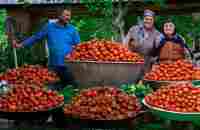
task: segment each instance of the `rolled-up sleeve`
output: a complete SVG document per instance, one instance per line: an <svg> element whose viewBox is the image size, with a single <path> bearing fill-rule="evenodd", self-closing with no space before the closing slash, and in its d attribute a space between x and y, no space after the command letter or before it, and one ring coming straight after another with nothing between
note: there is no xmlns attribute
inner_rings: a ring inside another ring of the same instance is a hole
<svg viewBox="0 0 200 130"><path fill-rule="evenodd" d="M136 24L136 26L131 27L129 31L128 32L128 33L124 41L124 45L128 47L132 47L130 48L134 49L138 47L140 43L137 41L140 34L138 34L139 32L139 28Z"/></svg>
<svg viewBox="0 0 200 130"><path fill-rule="evenodd" d="M135 30L136 30L134 26L130 28L123 42L125 45L128 45L130 41L133 37Z"/></svg>
<svg viewBox="0 0 200 130"><path fill-rule="evenodd" d="M22 42L23 46L27 47L31 46L36 43L38 42L47 36L48 29L48 25L45 25L41 30L32 36L28 38Z"/></svg>
<svg viewBox="0 0 200 130"><path fill-rule="evenodd" d="M159 56L160 48L164 42L164 38L162 34L159 32L158 31L155 37L155 39L154 43L155 41L154 45L155 49L153 50L154 52L150 60L151 63L153 64L157 62L158 62Z"/></svg>
<svg viewBox="0 0 200 130"><path fill-rule="evenodd" d="M163 37L161 33L159 32L158 32L155 39L155 45L157 49L160 45L163 39Z"/></svg>
<svg viewBox="0 0 200 130"><path fill-rule="evenodd" d="M164 45L166 41L165 37L161 32L159 36L160 37L157 37L155 41L156 41L155 44L156 42L156 47L158 50Z"/></svg>

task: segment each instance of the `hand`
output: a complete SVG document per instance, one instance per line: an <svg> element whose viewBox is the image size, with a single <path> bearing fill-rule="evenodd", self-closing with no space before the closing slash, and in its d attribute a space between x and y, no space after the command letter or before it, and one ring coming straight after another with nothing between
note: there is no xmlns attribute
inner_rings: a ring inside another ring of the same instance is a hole
<svg viewBox="0 0 200 130"><path fill-rule="evenodd" d="M136 48L134 39L130 39L130 41L128 43L128 47L130 50L134 50Z"/></svg>
<svg viewBox="0 0 200 130"><path fill-rule="evenodd" d="M70 59L71 55L72 54L69 54L65 57L68 59Z"/></svg>
<svg viewBox="0 0 200 130"><path fill-rule="evenodd" d="M73 45L72 48L75 49L76 47L76 45Z"/></svg>
<svg viewBox="0 0 200 130"><path fill-rule="evenodd" d="M122 45L126 48L129 48L128 44L124 44Z"/></svg>
<svg viewBox="0 0 200 130"><path fill-rule="evenodd" d="M21 44L17 43L17 41L15 40L13 40L12 43L13 48L22 48L24 46Z"/></svg>

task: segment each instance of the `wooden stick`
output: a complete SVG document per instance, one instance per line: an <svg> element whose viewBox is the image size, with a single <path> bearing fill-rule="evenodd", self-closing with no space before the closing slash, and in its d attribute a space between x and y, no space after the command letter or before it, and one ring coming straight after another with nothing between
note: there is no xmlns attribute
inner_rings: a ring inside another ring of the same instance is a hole
<svg viewBox="0 0 200 130"><path fill-rule="evenodd" d="M13 48L13 52L14 58L15 68L18 68L18 61L17 57L16 48Z"/></svg>

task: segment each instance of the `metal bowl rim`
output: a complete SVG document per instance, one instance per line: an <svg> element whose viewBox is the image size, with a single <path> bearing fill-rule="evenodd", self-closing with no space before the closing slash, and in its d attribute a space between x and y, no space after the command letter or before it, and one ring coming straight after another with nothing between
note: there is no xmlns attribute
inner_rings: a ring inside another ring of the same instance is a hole
<svg viewBox="0 0 200 130"><path fill-rule="evenodd" d="M66 63L90 63L103 64L142 64L143 66L144 62L125 62L121 61L123 62L119 62L117 61L118 62L110 61L95 61L83 60L85 61L81 60L75 60L73 61L69 60L65 60Z"/></svg>
<svg viewBox="0 0 200 130"><path fill-rule="evenodd" d="M172 82L172 83L176 82L180 83L183 82L187 82L200 81L200 80L153 80L143 79L143 81L150 82L161 83L165 83Z"/></svg>
<svg viewBox="0 0 200 130"><path fill-rule="evenodd" d="M148 104L145 100L144 98L142 101L142 103L150 109L162 112L170 113L182 115L200 115L200 112L179 112L169 111L161 108L155 107L151 105Z"/></svg>

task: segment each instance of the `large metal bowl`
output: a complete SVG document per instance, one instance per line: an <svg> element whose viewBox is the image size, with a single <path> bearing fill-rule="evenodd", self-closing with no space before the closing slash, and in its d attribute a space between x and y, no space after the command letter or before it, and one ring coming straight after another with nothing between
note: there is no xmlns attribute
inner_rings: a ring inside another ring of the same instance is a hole
<svg viewBox="0 0 200 130"><path fill-rule="evenodd" d="M130 129L130 127L133 127L132 130L134 127L132 123L134 121L135 121L140 118L145 114L145 111L142 111L136 114L135 115L135 116L130 118L118 120L99 120L85 119L81 119L78 117L74 117L71 115L65 115L64 121L66 126L70 124L78 124L81 128L94 129L121 129L119 128L124 129Z"/></svg>
<svg viewBox="0 0 200 130"><path fill-rule="evenodd" d="M63 107L64 103L61 103L61 104L53 108L47 109L49 110L42 111L26 112L11 112L1 111L0 109L0 118L4 119L13 120L47 120L51 114L57 111L58 109Z"/></svg>
<svg viewBox="0 0 200 130"><path fill-rule="evenodd" d="M177 112L169 111L159 108L149 105L145 100L144 98L143 103L144 105L149 108L152 113L153 114L160 117L161 118L170 120L181 121L200 121L200 112Z"/></svg>
<svg viewBox="0 0 200 130"><path fill-rule="evenodd" d="M157 89L161 87L162 86L166 86L170 84L184 83L188 82L192 82L192 80L184 81L166 81L162 80L164 81L154 80L148 80L144 79L143 82L144 80L144 84L149 84L153 89Z"/></svg>
<svg viewBox="0 0 200 130"><path fill-rule="evenodd" d="M79 85L80 85L83 87L89 87L95 85L120 85L124 83L136 83L139 79L143 77L144 73L144 63L121 62L106 62L86 61L66 61L66 66L68 66Z"/></svg>

